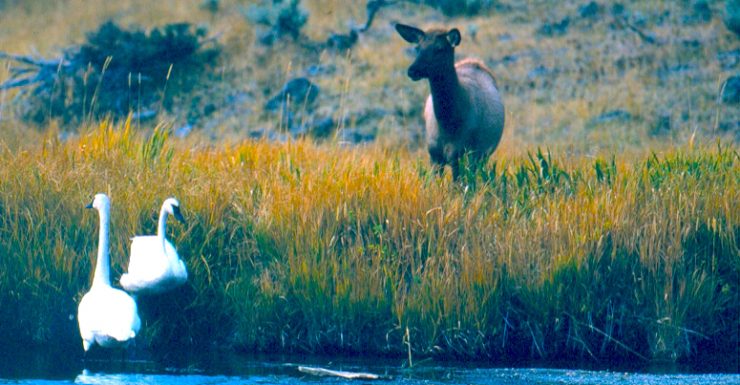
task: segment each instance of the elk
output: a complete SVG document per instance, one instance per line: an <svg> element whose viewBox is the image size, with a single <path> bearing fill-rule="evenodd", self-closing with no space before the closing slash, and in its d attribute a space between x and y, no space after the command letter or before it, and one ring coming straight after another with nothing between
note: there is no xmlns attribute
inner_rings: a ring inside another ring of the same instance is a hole
<svg viewBox="0 0 740 385"><path fill-rule="evenodd" d="M408 69L408 76L414 81L426 78L429 82L431 92L426 101L424 113L427 146L432 161L442 172L446 164L451 166L454 180L458 178L460 171L460 158L467 153L470 160L479 163L486 160L498 145L502 136L505 120L504 106L493 74L482 61L475 59L464 59L454 63L454 48L461 43L461 35L458 29L431 29L424 31L415 27L398 23L394 26L404 40L416 45L416 58Z"/></svg>

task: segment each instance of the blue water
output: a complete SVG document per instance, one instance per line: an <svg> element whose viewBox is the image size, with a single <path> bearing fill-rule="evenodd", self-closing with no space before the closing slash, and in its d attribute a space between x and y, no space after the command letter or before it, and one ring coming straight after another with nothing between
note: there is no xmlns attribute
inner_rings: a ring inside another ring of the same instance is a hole
<svg viewBox="0 0 740 385"><path fill-rule="evenodd" d="M658 368L663 373L655 373L656 368L631 370L583 370L543 368L494 368L462 363L453 364L428 361L420 363L411 369L406 368L402 360L351 360L310 357L269 358L233 355L210 356L206 359L177 360L169 364L150 360L132 360L114 356L84 361L78 359L51 355L19 354L14 358L12 354L0 357L0 384L186 384L279 384L294 385L317 384L399 384L420 385L424 384L545 385L577 384L588 385L646 384L667 385L689 385L740 384L740 374L695 374L675 372L676 368ZM299 366L319 367L328 369L378 374L381 378L376 380L352 380L334 377L320 377L300 372Z"/></svg>

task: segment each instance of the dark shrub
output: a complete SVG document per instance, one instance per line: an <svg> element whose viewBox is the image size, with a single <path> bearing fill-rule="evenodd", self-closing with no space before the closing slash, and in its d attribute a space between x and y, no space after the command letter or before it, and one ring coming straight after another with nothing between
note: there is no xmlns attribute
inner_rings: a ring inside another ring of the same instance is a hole
<svg viewBox="0 0 740 385"><path fill-rule="evenodd" d="M253 5L243 11L247 19L262 26L258 33L260 42L267 45L271 45L277 40L287 37L297 40L301 34L301 30L308 20L308 13L300 5L300 0L262 0L259 5Z"/></svg>
<svg viewBox="0 0 740 385"><path fill-rule="evenodd" d="M209 48L202 47L207 31L203 28L195 28L186 23L170 24L146 32L138 28L124 29L112 22L105 22L98 30L87 35L87 40L83 45L66 50L64 57L66 63L60 67L55 75L43 77L25 105L24 118L40 124L50 119L58 119L65 125L76 124L87 118L97 118L103 116L122 117L132 112L145 116L153 116L161 109L170 110L174 100L197 87L205 79L204 75L215 63L221 48L214 44Z"/></svg>
<svg viewBox="0 0 740 385"><path fill-rule="evenodd" d="M496 3L496 0L418 0L418 2L426 4L439 9L446 15L451 16L456 16L463 15L468 16L473 15L490 10Z"/></svg>

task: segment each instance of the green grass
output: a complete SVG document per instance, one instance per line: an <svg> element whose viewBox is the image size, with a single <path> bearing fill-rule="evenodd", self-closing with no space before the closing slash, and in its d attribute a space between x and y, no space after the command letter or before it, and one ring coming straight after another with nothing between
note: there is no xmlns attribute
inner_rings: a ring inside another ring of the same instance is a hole
<svg viewBox="0 0 740 385"><path fill-rule="evenodd" d="M189 284L167 297L145 299L139 304L145 322L137 344L158 351L188 346L221 347L247 351L383 354L423 356L502 359L701 359L703 354L737 352L740 281L740 157L735 147L722 144L693 146L638 157L566 158L542 150L494 163L463 175L464 186L434 175L423 154L376 145L352 148L298 141L284 143L254 142L194 146L169 139L164 125L147 138L126 126L104 124L62 144L49 135L37 145L0 150L0 315L3 340L80 347L74 318L78 301L90 285L97 239L97 217L83 207L97 191L112 196L111 250L113 282L124 272L130 236L153 232L160 203L168 196L176 196L182 204L188 225L170 223L169 232L190 270Z"/></svg>

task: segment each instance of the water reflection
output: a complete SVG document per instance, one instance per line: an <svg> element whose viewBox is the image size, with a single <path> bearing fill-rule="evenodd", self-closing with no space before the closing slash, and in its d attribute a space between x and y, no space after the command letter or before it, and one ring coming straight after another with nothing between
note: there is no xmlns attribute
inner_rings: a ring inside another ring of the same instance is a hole
<svg viewBox="0 0 740 385"><path fill-rule="evenodd" d="M107 385L121 385L136 384L147 385L182 384L186 385L193 384L231 384L260 383L251 381L245 382L245 378L213 375L179 375L157 374L117 374L91 373L85 370L74 379L74 384Z"/></svg>
<svg viewBox="0 0 740 385"><path fill-rule="evenodd" d="M538 368L493 368L471 363L437 363L429 360L411 369L404 368L402 360L375 359L369 360L305 356L248 356L244 355L194 352L151 359L135 359L114 353L86 359L52 352L37 352L19 351L11 355L3 354L0 358L0 384L157 384L275 384L298 385L325 383L338 384L402 384L406 385L453 384L517 385L592 384L618 385L647 384L673 385L684 384L708 385L713 384L740 385L740 374L677 374L673 366L668 373L648 373L637 370L585 370ZM317 377L298 371L300 365L354 372L367 372L381 375L381 380L353 380L331 377Z"/></svg>

